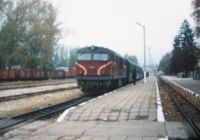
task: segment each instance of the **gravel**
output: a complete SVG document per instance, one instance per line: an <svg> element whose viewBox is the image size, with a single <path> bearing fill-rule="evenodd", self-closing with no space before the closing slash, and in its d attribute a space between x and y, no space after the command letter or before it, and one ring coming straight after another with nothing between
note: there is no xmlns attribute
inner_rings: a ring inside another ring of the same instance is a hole
<svg viewBox="0 0 200 140"><path fill-rule="evenodd" d="M70 100L82 96L82 92L78 89L74 89L76 90L68 90L60 92L53 93L42 95L26 98L17 100L13 100L6 102L4 102L0 103L0 119L7 117L10 117L29 112L39 109L49 106L53 105Z"/></svg>
<svg viewBox="0 0 200 140"><path fill-rule="evenodd" d="M23 88L34 87L41 86L56 85L63 84L72 83L76 83L76 80L74 79L65 79L53 80L49 79L51 80L42 80L38 81L40 80L34 81L23 81L11 82L7 82L1 83L0 81L0 90L9 89Z"/></svg>
<svg viewBox="0 0 200 140"><path fill-rule="evenodd" d="M181 115L175 107L175 106L167 93L163 88L163 87L159 82L159 89L160 93L161 101L163 107L163 111L165 116L165 120L168 121L182 121L182 119Z"/></svg>
<svg viewBox="0 0 200 140"><path fill-rule="evenodd" d="M163 106L164 116L165 114L165 119L168 121L183 121L183 118L182 118L180 113L179 112L176 108L173 102L166 92L163 88L162 84L159 84L159 88L160 92L161 100ZM199 109L200 107L200 99L198 98L196 98L187 92L183 90L179 90L181 89L177 87L172 87L188 100L194 105L198 107ZM184 106L184 109L186 109L188 113L188 110L190 115L194 120L200 121L200 118L198 114L189 107L191 106Z"/></svg>

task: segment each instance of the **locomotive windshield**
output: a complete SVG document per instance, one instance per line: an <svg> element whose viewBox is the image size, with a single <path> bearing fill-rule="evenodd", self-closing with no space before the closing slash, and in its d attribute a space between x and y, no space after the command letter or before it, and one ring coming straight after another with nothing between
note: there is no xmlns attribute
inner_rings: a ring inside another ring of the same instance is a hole
<svg viewBox="0 0 200 140"><path fill-rule="evenodd" d="M92 58L92 54L88 53L79 53L78 56L78 60L91 60Z"/></svg>
<svg viewBox="0 0 200 140"><path fill-rule="evenodd" d="M93 60L100 61L104 61L108 60L108 56L109 58L108 54L104 53L106 54L102 53L93 53L95 54L87 53L78 53L77 59L80 60Z"/></svg>
<svg viewBox="0 0 200 140"><path fill-rule="evenodd" d="M97 54L93 54L93 60L102 60L103 61L108 60L108 54L99 54L95 53Z"/></svg>

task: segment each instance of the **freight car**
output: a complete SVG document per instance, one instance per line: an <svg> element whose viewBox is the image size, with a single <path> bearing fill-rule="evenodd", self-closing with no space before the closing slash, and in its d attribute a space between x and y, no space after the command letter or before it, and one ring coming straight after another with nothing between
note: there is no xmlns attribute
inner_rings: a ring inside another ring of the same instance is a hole
<svg viewBox="0 0 200 140"><path fill-rule="evenodd" d="M132 77L134 69L136 72L136 79L138 80L142 78L143 78L143 71L140 67L129 60L127 59L122 58L120 55L113 51L107 48L95 46L91 46L89 47L85 47L78 50L76 56L77 54L76 69L76 77L78 85L80 86L83 92L94 92L99 91L97 92L103 91L107 89L112 89L120 87L133 81Z"/></svg>
<svg viewBox="0 0 200 140"><path fill-rule="evenodd" d="M61 70L49 70L45 71L41 70L25 70L19 69L21 70L0 70L0 81L8 81L25 80L38 80L55 79L61 79L69 77L73 77L73 74L72 76L65 71Z"/></svg>

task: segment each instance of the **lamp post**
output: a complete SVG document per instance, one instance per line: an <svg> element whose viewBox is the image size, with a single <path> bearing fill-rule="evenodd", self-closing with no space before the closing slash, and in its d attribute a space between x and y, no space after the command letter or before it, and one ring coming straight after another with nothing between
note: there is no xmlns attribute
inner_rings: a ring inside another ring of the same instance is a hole
<svg viewBox="0 0 200 140"><path fill-rule="evenodd" d="M141 27L142 27L143 31L144 45L144 84L146 84L146 55L145 48L146 50L145 45L146 47L145 42L145 26L139 23L135 23L138 25Z"/></svg>
<svg viewBox="0 0 200 140"><path fill-rule="evenodd" d="M149 72L151 69L151 53L150 52L152 47L148 47L149 51Z"/></svg>

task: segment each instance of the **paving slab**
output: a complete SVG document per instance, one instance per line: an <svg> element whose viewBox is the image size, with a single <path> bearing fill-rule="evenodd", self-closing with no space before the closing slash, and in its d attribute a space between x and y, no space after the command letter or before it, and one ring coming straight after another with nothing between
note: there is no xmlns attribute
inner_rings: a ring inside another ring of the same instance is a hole
<svg viewBox="0 0 200 140"><path fill-rule="evenodd" d="M19 138L24 139L38 140L39 139L55 139L55 140L60 137L69 137L72 139L92 139L92 140L97 138L100 139L114 139L116 138L121 140L125 140L129 138L129 139L134 137L138 138L142 138L146 137L153 138L165 137L166 133L165 132L165 127L163 123L159 123L138 121L110 122L97 122L93 121L87 122L81 122L83 123L73 121L69 122L70 121L66 122L52 124L46 127L43 127L37 130L27 133L27 131L20 131L19 129L14 132L12 132L8 134L4 138L6 139L15 140Z"/></svg>
<svg viewBox="0 0 200 140"><path fill-rule="evenodd" d="M186 140L187 139L196 139L194 140L198 139L196 133L192 130L190 125L189 125L185 122L168 122L167 120L166 125L166 130L168 138L173 140L178 139ZM197 123L198 128L200 128L200 123Z"/></svg>

